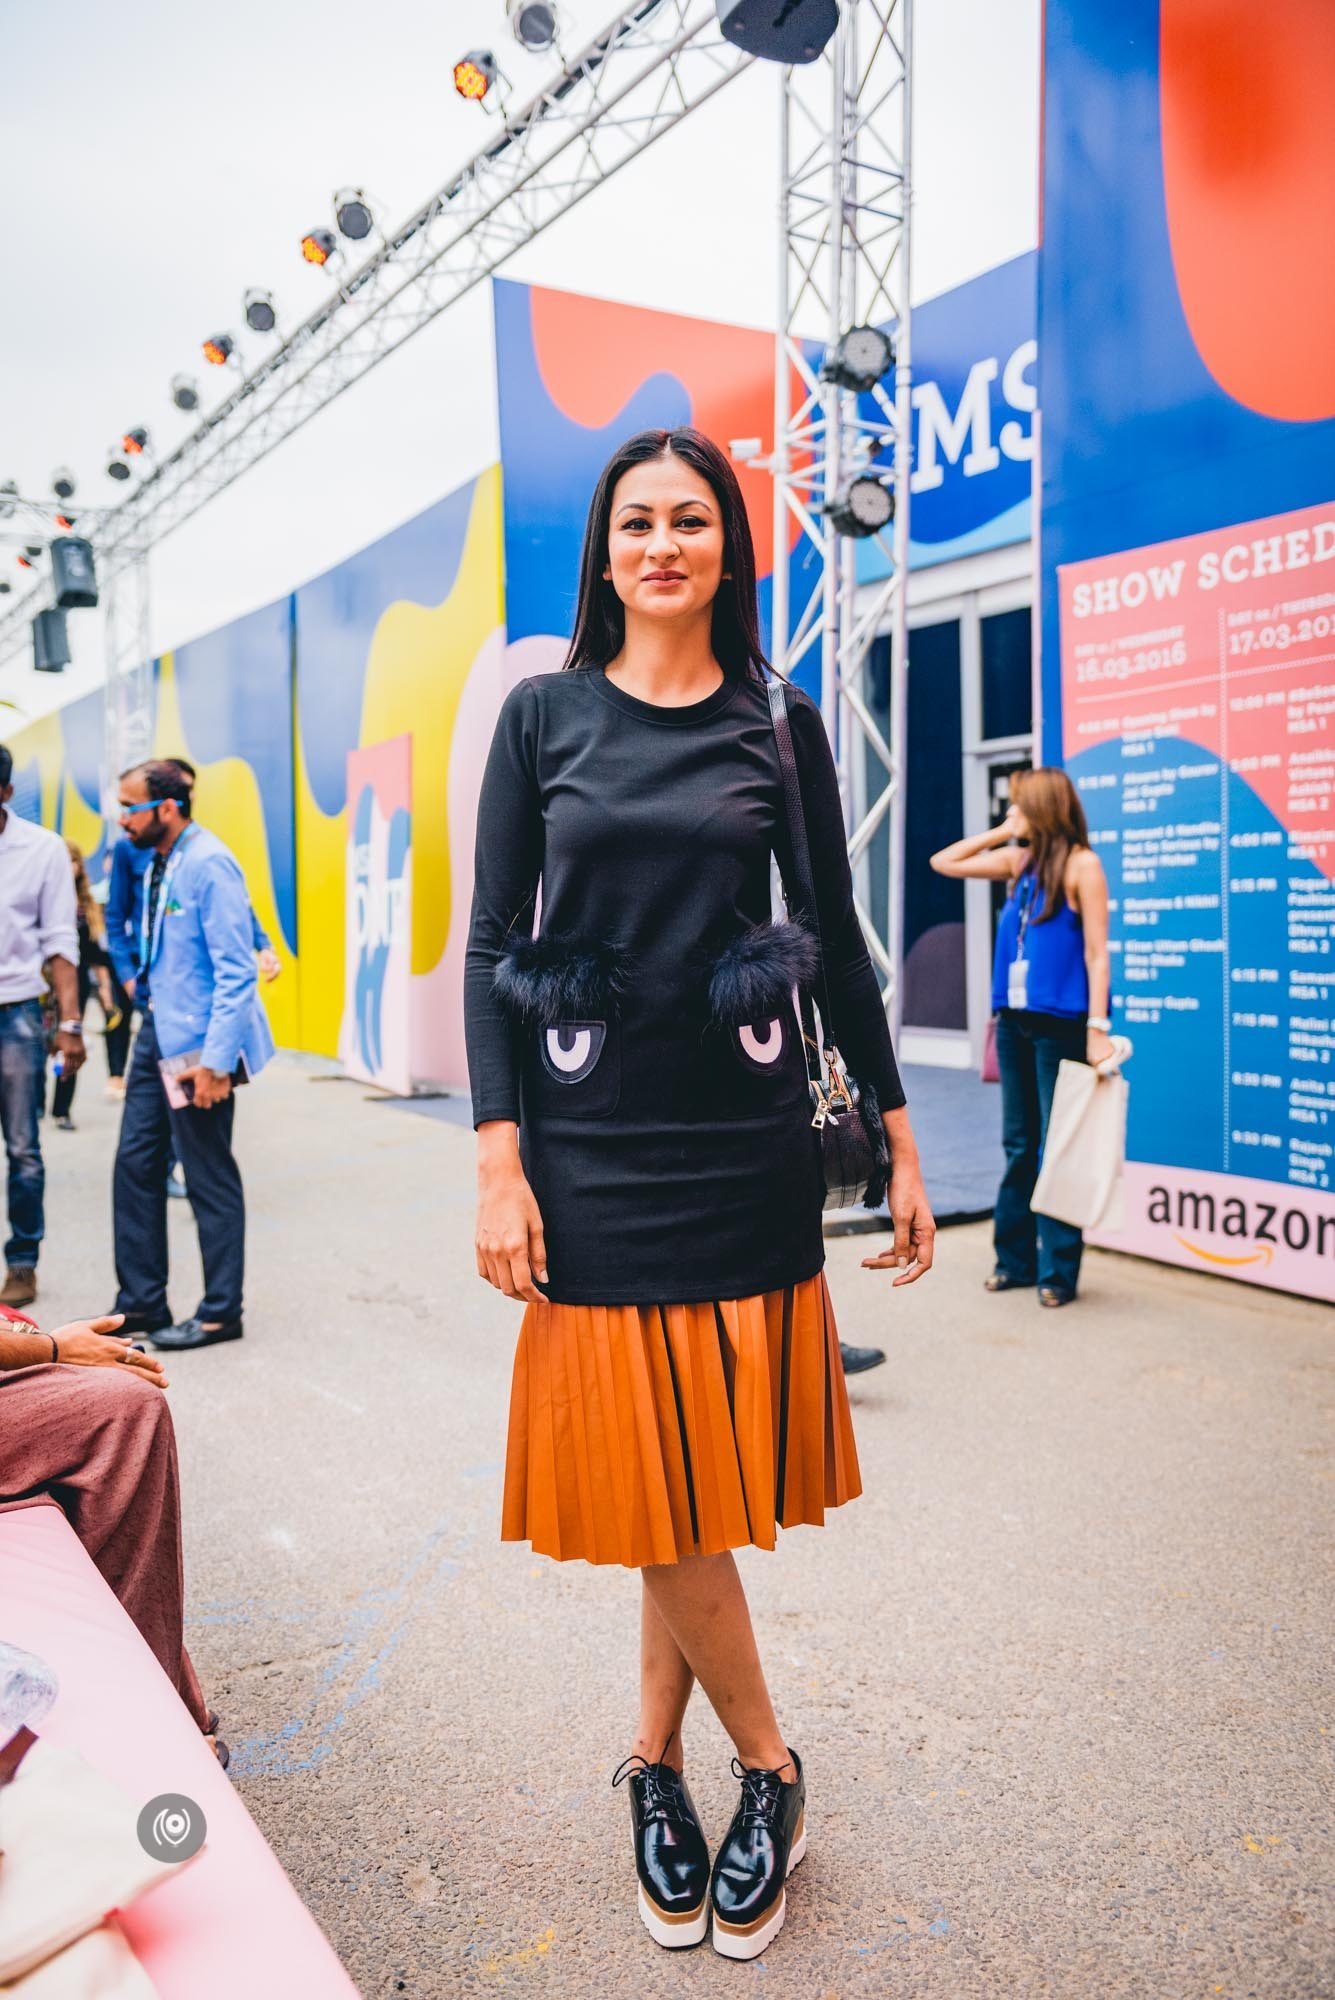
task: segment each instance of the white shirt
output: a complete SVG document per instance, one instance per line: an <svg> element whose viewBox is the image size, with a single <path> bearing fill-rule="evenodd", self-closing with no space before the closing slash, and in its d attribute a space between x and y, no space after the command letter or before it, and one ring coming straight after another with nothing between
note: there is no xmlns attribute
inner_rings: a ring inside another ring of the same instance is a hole
<svg viewBox="0 0 1335 2000"><path fill-rule="evenodd" d="M40 997L46 990L42 964L56 955L77 967L79 960L76 900L69 852L61 836L16 815L11 807L6 807L4 827L0 831L0 1005Z"/></svg>

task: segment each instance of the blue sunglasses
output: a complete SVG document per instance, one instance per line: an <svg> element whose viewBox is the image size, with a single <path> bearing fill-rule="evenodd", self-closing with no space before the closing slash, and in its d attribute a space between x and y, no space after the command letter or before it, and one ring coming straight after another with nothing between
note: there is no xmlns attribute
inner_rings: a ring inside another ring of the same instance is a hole
<svg viewBox="0 0 1335 2000"><path fill-rule="evenodd" d="M157 799L134 804L127 804L118 800L118 813L121 818L129 817L142 813L155 810L162 805L169 802L175 803L183 809L185 802L180 799Z"/></svg>

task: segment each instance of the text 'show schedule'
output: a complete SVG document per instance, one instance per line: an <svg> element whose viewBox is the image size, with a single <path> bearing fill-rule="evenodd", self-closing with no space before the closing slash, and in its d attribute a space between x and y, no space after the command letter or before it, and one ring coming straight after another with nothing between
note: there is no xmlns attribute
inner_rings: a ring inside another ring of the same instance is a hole
<svg viewBox="0 0 1335 2000"><path fill-rule="evenodd" d="M1127 1224L1116 1245L1323 1298L1335 1298L1335 502L1064 567L1059 571L1064 758L1082 797L1112 895L1113 985L1120 1021L1133 1038Z"/></svg>

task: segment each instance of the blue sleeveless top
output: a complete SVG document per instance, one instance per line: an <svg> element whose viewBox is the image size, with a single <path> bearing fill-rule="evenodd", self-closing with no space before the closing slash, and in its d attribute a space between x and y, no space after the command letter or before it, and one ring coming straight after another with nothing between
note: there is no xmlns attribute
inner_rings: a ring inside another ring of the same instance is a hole
<svg viewBox="0 0 1335 2000"><path fill-rule="evenodd" d="M993 970L992 1003L994 1011L1008 1007L1008 972L1018 952L1022 919L1024 923L1024 955L1028 963L1026 1011L1076 1018L1088 1012L1089 996L1082 927L1079 917L1067 901L1049 923L1036 922L1044 907L1044 890L1031 870L1025 870L1005 903L998 922Z"/></svg>

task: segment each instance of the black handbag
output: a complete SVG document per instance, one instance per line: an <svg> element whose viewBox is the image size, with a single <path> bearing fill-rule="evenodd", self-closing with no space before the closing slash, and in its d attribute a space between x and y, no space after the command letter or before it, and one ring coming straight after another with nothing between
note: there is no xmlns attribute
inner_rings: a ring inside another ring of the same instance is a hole
<svg viewBox="0 0 1335 2000"><path fill-rule="evenodd" d="M813 1114L811 1123L819 1133L826 1210L858 1205L877 1210L886 1197L890 1168L889 1149L876 1092L847 1075L834 1043L824 954L799 777L786 704L785 683L776 677L768 681L767 692L778 753L795 880L783 883L789 918L804 925L816 942L823 1036L818 1038L810 986L799 985L799 1008Z"/></svg>

